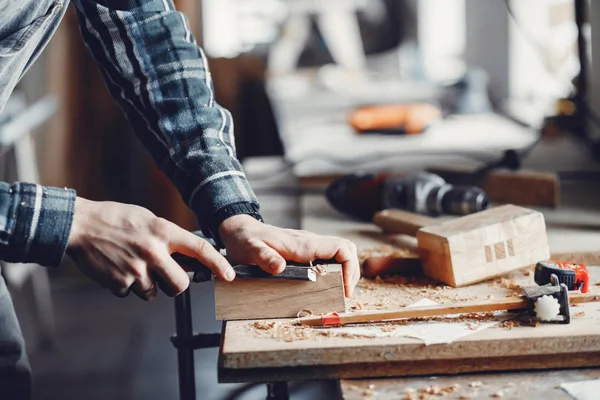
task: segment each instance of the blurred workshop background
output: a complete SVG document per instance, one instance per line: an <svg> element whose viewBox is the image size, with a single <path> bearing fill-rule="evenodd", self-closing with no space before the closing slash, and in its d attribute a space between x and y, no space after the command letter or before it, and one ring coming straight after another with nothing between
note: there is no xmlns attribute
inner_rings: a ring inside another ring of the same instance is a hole
<svg viewBox="0 0 600 400"><path fill-rule="evenodd" d="M600 62L599 31L592 28L600 22L600 3L569 0L177 0L176 7L188 16L195 35L208 56L218 102L234 114L237 151L263 204L264 215L272 225L298 227L298 209L291 195L301 180L316 190L332 177L362 171L413 172L439 164L482 166L505 158L506 150L527 150L533 143L559 149L535 160L535 168L552 171L555 159L568 156L572 162L564 168L597 170L599 119L592 110L600 110L599 70L590 67ZM82 43L75 12L71 9L45 52L21 82L0 118L0 172L4 181L36 181L46 185L75 188L81 197L138 204L188 229L197 229L196 221L173 186L153 164L109 94L98 70ZM12 292L31 356L37 399L177 399L178 392L176 351L169 339L175 330L173 300L163 295L148 304L135 298L117 299L82 276L67 258L63 267L52 271L35 266L8 266L3 269ZM201 399L245 399L264 398L264 386L217 384L217 348L196 351L196 385ZM210 283L192 286L194 330L219 333L221 325L215 318ZM328 382L291 385L292 398L319 399L335 388ZM270 190L273 183L284 181L277 191ZM579 16L576 5L585 11Z"/></svg>

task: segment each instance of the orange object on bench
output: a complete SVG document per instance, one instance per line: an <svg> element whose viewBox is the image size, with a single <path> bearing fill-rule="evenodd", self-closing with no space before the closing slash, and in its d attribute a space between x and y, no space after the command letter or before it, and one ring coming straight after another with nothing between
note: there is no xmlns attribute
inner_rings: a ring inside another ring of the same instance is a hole
<svg viewBox="0 0 600 400"><path fill-rule="evenodd" d="M362 133L395 130L400 131L406 134L417 134L421 133L433 122L441 118L441 111L433 105L424 103L409 104L381 105L360 107L350 113L348 121L357 133Z"/></svg>

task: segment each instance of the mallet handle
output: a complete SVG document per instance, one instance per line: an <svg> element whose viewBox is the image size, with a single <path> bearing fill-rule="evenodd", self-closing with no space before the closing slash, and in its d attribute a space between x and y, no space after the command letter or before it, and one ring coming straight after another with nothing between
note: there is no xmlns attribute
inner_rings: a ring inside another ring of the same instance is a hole
<svg viewBox="0 0 600 400"><path fill-rule="evenodd" d="M406 234L415 237L418 231L425 226L435 225L439 222L432 218L418 214L396 209L389 209L387 210L383 210L375 214L373 220L375 224L381 228L384 232L391 233Z"/></svg>

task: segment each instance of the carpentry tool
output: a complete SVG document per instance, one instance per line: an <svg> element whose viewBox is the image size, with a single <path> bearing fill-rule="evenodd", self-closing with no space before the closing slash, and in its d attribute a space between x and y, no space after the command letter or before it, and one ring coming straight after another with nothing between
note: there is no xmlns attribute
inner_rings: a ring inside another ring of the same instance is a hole
<svg viewBox="0 0 600 400"><path fill-rule="evenodd" d="M316 282L316 271L309 265L300 265L289 262L284 271L277 275L269 274L256 265L238 264L232 266L236 274L236 278L253 279L260 279L291 280ZM213 279L213 272L196 259L180 254L173 254L172 256L182 267L188 274L192 282L204 282Z"/></svg>
<svg viewBox="0 0 600 400"><path fill-rule="evenodd" d="M438 216L442 214L463 215L474 213L488 208L489 202L485 192L476 186L457 186L447 184L445 180L435 174L421 172L406 176L396 176L384 173L375 174L367 173L359 173L342 177L331 183L326 191L326 196L331 205L340 211L353 217L367 221L371 221L376 212L386 209L401 209L425 215Z"/></svg>
<svg viewBox="0 0 600 400"><path fill-rule="evenodd" d="M427 168L428 172L438 175L451 185L468 185L480 187L492 201L499 203L507 203L525 206L537 206L555 208L560 204L560 183L559 174L552 172L543 172L519 169L515 170L497 168L484 171L473 167L457 165L449 165L447 166L434 166Z"/></svg>
<svg viewBox="0 0 600 400"><path fill-rule="evenodd" d="M526 311L532 315L543 321L556 321L557 317L562 316L558 321L566 324L570 323L570 304L576 304L600 301L600 294L583 294L577 291L569 292L564 284L560 284L555 276L552 285L527 288L523 289L523 296L498 299L427 306L408 307L395 310L368 311L340 314L334 312L319 316L299 318L296 322L301 325L316 326L331 326L348 324L381 322L399 319L443 316L466 313L503 311L518 312Z"/></svg>
<svg viewBox="0 0 600 400"><path fill-rule="evenodd" d="M401 233L416 237L424 274L454 287L463 286L501 275L507 272L535 264L540 260L547 260L550 256L544 217L540 212L512 205L504 205L440 223L435 219L399 210L385 210L377 213L374 218L374 223L388 233Z"/></svg>
<svg viewBox="0 0 600 400"><path fill-rule="evenodd" d="M560 283L564 283L569 290L579 290L583 293L587 293L589 290L589 285L590 279L588 270L585 264L580 263L558 262L550 260L538 262L535 267L534 278L535 282L539 285L546 285L551 283L551 276L555 275Z"/></svg>

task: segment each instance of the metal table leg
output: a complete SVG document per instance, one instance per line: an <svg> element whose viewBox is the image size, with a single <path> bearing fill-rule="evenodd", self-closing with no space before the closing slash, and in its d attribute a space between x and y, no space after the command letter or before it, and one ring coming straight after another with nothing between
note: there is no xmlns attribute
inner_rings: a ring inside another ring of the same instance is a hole
<svg viewBox="0 0 600 400"><path fill-rule="evenodd" d="M194 350L191 345L193 338L193 331L191 309L190 293L189 288L175 298L176 337L172 339L177 348L178 356L179 387L181 400L195 400L196 395L195 382Z"/></svg>
<svg viewBox="0 0 600 400"><path fill-rule="evenodd" d="M204 348L219 347L220 343L221 335L217 333L213 334L206 334L204 333L194 334L191 307L191 299L190 290L189 288L181 294L175 297L175 307L176 333L171 339L173 345L177 348L178 358L178 367L180 400L196 400L194 356L194 350ZM273 383L267 383L267 400L289 400L288 382L275 382Z"/></svg>
<svg viewBox="0 0 600 400"><path fill-rule="evenodd" d="M289 400L288 382L274 382L272 383L267 383L267 400Z"/></svg>

